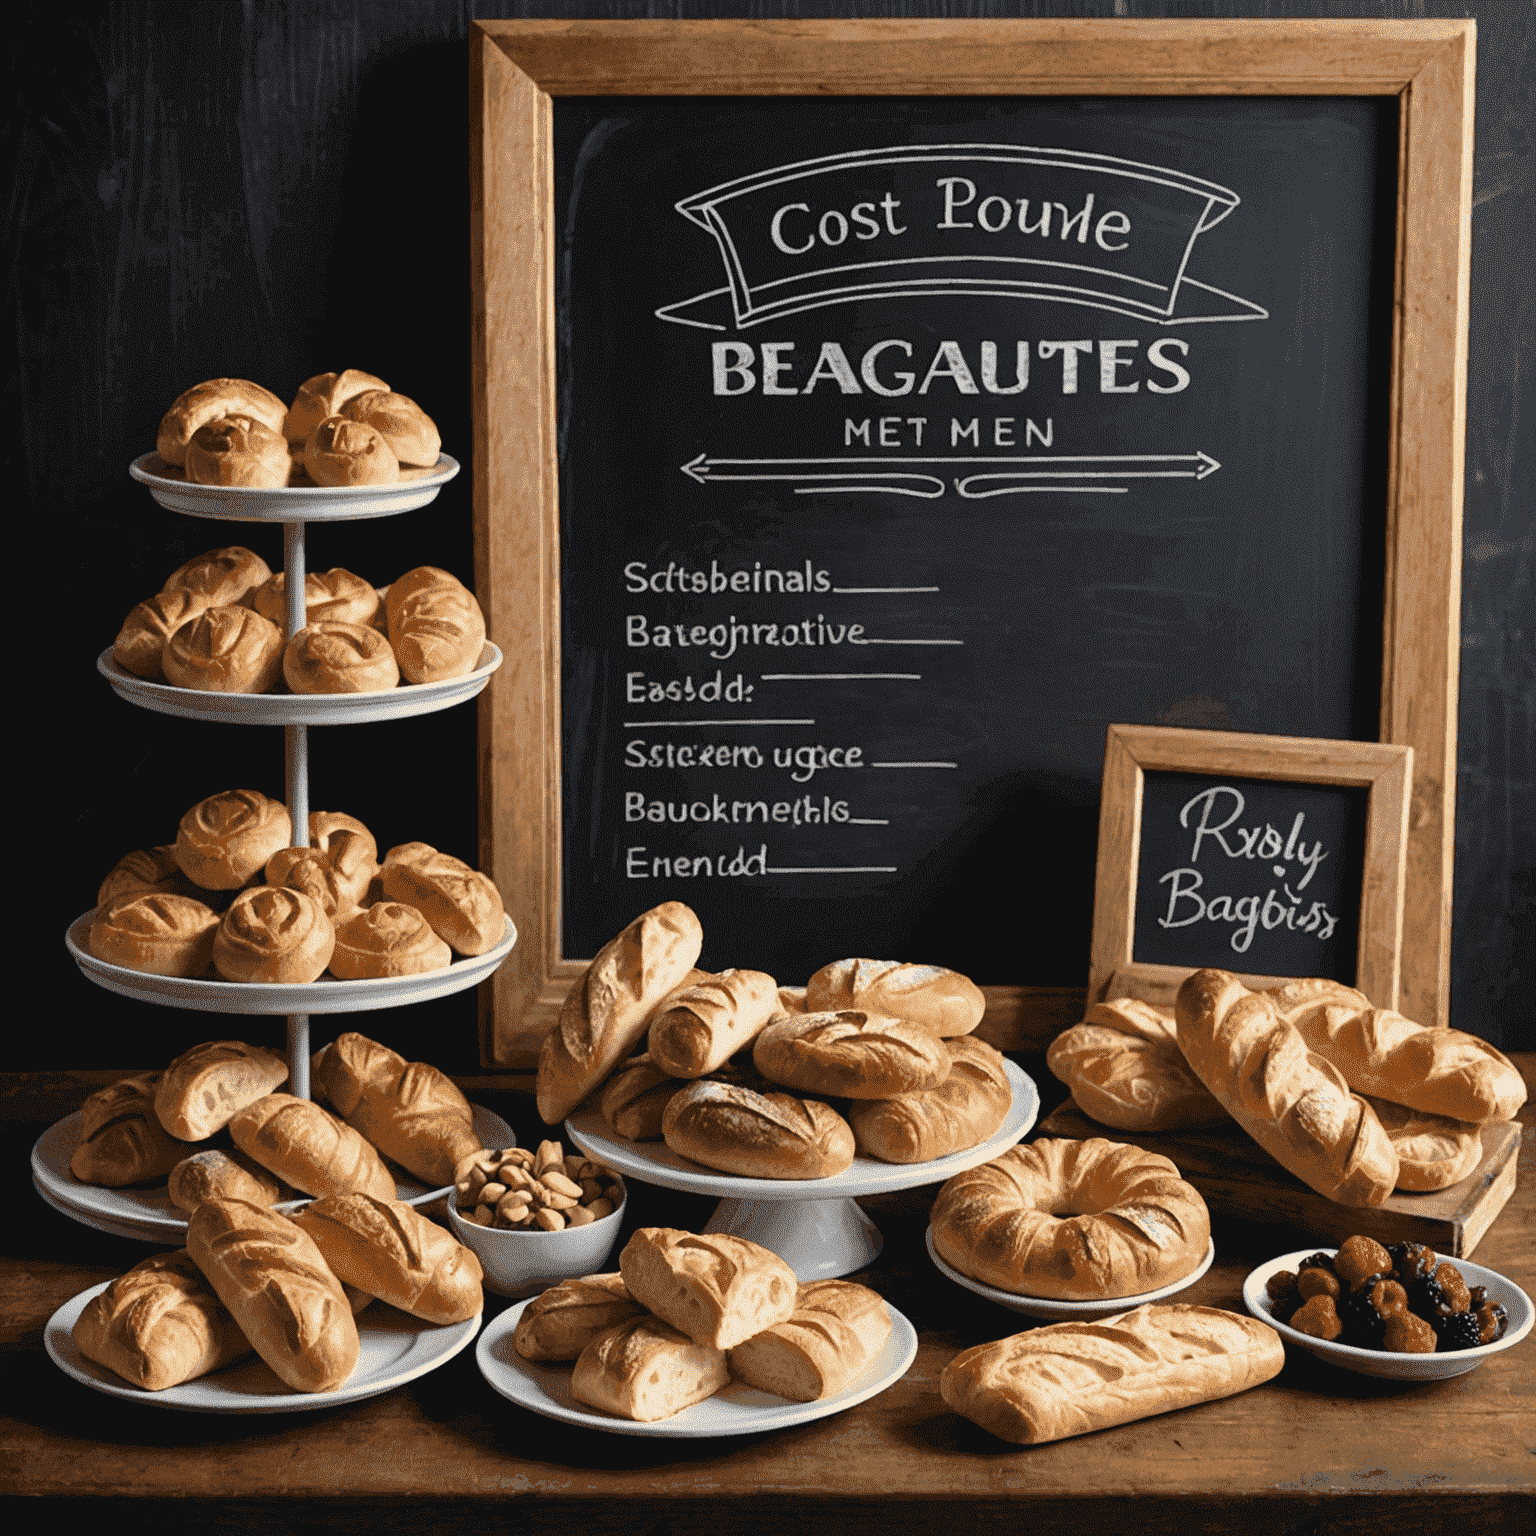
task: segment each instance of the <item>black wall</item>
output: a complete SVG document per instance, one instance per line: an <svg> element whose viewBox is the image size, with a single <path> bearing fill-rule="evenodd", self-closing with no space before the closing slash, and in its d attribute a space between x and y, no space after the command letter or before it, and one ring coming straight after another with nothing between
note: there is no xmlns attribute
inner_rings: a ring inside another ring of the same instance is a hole
<svg viewBox="0 0 1536 1536"><path fill-rule="evenodd" d="M126 611L190 553L241 538L278 564L281 536L163 513L125 474L172 397L195 380L222 374L254 378L286 397L311 373L354 365L376 372L427 407L467 470L428 510L310 533L310 567L346 566L380 582L428 561L471 578L467 30L475 17L1214 16L1477 17L1479 34L1452 1021L1510 1049L1535 1049L1536 813L1536 662L1531 643L1535 452L1529 372L1536 339L1536 157L1533 153L1536 13L1527 3L1155 4L1139 0L1019 3L467 4L444 0L297 0L281 5L135 0L77 10L33 1L12 35L5 260L15 357L4 385L9 530L23 542L10 578L23 600L7 636L13 688L11 821L22 829L11 867L12 1013L6 1068L149 1065L224 1027L211 1017L136 1006L85 983L64 952L63 932L123 851L171 839L179 814L197 798L235 784L282 793L280 733L178 722L121 703L93 670ZM361 814L387 843L419 838L473 860L477 841L475 712L464 707L423 721L311 731L311 804ZM349 1024L450 1069L472 1068L476 1057L474 995L418 1008L314 1023L317 1042Z"/></svg>

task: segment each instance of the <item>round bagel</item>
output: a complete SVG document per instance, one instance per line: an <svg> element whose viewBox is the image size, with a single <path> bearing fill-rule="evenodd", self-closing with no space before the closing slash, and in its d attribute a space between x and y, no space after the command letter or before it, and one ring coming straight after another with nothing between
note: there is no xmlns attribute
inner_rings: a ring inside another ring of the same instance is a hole
<svg viewBox="0 0 1536 1536"><path fill-rule="evenodd" d="M1012 1148L992 1161L956 1175L942 1187L930 1215L936 1250L952 1268L1001 1291L1061 1300L1083 1300L1137 1296L1191 1275L1204 1258L1211 1235L1206 1203L1167 1157L1095 1137L1088 1140L1046 1139Z"/></svg>

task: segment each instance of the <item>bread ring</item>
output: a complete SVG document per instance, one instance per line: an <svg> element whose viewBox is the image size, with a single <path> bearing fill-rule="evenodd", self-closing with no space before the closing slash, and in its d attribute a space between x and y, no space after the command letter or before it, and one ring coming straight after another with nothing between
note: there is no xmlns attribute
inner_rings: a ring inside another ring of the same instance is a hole
<svg viewBox="0 0 1536 1536"><path fill-rule="evenodd" d="M1190 1275L1202 1262L1210 1242L1209 1214L1200 1193L1182 1179L1170 1159L1132 1146L1094 1138L1083 1141L1048 1139L1013 1148L996 1159L955 1176L943 1186L930 1214L936 1250L951 1267L1001 1291L1063 1300L1083 1300L1137 1296Z"/></svg>

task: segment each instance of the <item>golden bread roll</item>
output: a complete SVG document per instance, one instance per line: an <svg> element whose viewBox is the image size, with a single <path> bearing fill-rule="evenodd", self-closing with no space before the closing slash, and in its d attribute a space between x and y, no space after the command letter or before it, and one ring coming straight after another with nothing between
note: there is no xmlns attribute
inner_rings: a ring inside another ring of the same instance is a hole
<svg viewBox="0 0 1536 1536"><path fill-rule="evenodd" d="M72 1339L84 1357L106 1367L134 1387L157 1392L218 1370L250 1352L252 1347L202 1273L184 1249L147 1258L112 1282L86 1305L72 1329Z"/></svg>
<svg viewBox="0 0 1536 1536"><path fill-rule="evenodd" d="M163 461L178 467L185 466L189 446L196 432L207 423L234 414L248 416L274 431L281 431L286 410L279 398L259 385L243 379L219 378L194 385L177 397L162 419L157 433L156 450Z"/></svg>
<svg viewBox="0 0 1536 1536"><path fill-rule="evenodd" d="M600 1100L600 1111L605 1121L616 1134L629 1140L639 1141L656 1139L661 1136L663 1115L672 1098L688 1084L664 1071L645 1053L631 1058L614 1071L605 1085Z"/></svg>
<svg viewBox="0 0 1536 1536"><path fill-rule="evenodd" d="M1193 1072L1180 1049L1172 1011L1130 998L1122 998L1090 1006L1082 1022L1061 1032L1048 1049L1046 1062L1053 1075L1071 1088L1073 1101L1090 1119L1129 1132L1154 1132L1221 1124L1230 1120L1225 1109Z"/></svg>
<svg viewBox="0 0 1536 1536"><path fill-rule="evenodd" d="M939 1389L945 1404L1003 1440L1019 1444L1039 1444L1117 1425L1237 1393L1275 1377L1284 1366L1284 1347L1276 1331L1255 1319L1214 1308L1155 1303L1096 1322L1068 1322L1037 1328L963 1351L944 1368Z"/></svg>
<svg viewBox="0 0 1536 1536"><path fill-rule="evenodd" d="M323 1197L300 1209L292 1219L312 1239L331 1270L341 1281L420 1319L440 1325L462 1322L478 1315L483 1307L482 1270L477 1256L445 1230L402 1201L361 1193Z"/></svg>
<svg viewBox="0 0 1536 1536"><path fill-rule="evenodd" d="M335 927L347 922L358 913L358 907L325 853L313 847L281 849L269 859L264 870L264 883L304 892L319 902Z"/></svg>
<svg viewBox="0 0 1536 1536"><path fill-rule="evenodd" d="M173 1205L189 1214L207 1199L217 1196L238 1198L263 1207L270 1207L293 1196L281 1181L247 1155L237 1150L206 1149L183 1158L170 1172L167 1191Z"/></svg>
<svg viewBox="0 0 1536 1536"><path fill-rule="evenodd" d="M205 423L194 434L186 450L184 469L191 483L228 487L277 488L288 485L291 463L287 442L280 432L247 414L228 414Z"/></svg>
<svg viewBox="0 0 1536 1536"><path fill-rule="evenodd" d="M220 918L205 903L187 896L161 892L138 892L116 897L95 912L89 935L89 947L96 960L149 974L189 978L203 975L211 964Z"/></svg>
<svg viewBox="0 0 1536 1536"><path fill-rule="evenodd" d="M543 1291L526 1304L514 1333L514 1346L521 1357L534 1362L574 1361L594 1339L621 1323L646 1316L644 1309L631 1297L619 1272L567 1279Z"/></svg>
<svg viewBox="0 0 1536 1536"><path fill-rule="evenodd" d="M1175 1009L1179 1045L1194 1072L1250 1137L1292 1174L1324 1197L1345 1205L1378 1206L1389 1196L1398 1179L1398 1157L1372 1108L1350 1089L1337 1067L1309 1048L1300 1032L1279 1015L1273 995L1249 992L1230 972L1204 968L1191 974L1180 987Z"/></svg>
<svg viewBox="0 0 1536 1536"><path fill-rule="evenodd" d="M697 1343L719 1350L729 1349L767 1328L790 1319L796 1304L797 1280L789 1263L770 1250L731 1233L695 1234L676 1229L655 1227L636 1229L620 1254L620 1273L633 1299Z"/></svg>
<svg viewBox="0 0 1536 1536"><path fill-rule="evenodd" d="M320 902L305 892L284 887L258 886L240 892L221 921L213 945L213 963L220 976L229 981L260 983L307 983L316 980L328 967L335 944L335 928Z"/></svg>
<svg viewBox="0 0 1536 1536"><path fill-rule="evenodd" d="M235 1145L294 1188L312 1196L365 1192L387 1199L396 1199L397 1187L375 1148L361 1134L312 1101L274 1092L237 1113L228 1124Z"/></svg>
<svg viewBox="0 0 1536 1536"><path fill-rule="evenodd" d="M190 1149L167 1134L155 1113L154 1104L160 1073L143 1073L121 1079L87 1098L81 1109L81 1138L71 1156L70 1173L81 1182L98 1187L115 1188L164 1179Z"/></svg>
<svg viewBox="0 0 1536 1536"><path fill-rule="evenodd" d="M179 824L174 854L182 870L196 885L208 890L240 890L262 869L273 854L292 843L292 819L283 803L255 791L240 789L213 794L186 811Z"/></svg>
<svg viewBox="0 0 1536 1536"><path fill-rule="evenodd" d="M160 1078L155 1101L156 1114L169 1134L183 1141L200 1142L213 1136L240 1110L269 1094L288 1078L288 1066L281 1052L230 1039L201 1043L173 1059Z"/></svg>
<svg viewBox="0 0 1536 1536"><path fill-rule="evenodd" d="M283 671L283 642L281 629L251 609L233 604L207 608L181 625L166 641L161 658L165 680L173 686L209 692L257 694L273 691Z"/></svg>
<svg viewBox="0 0 1536 1536"><path fill-rule="evenodd" d="M97 906L104 906L117 896L157 893L191 896L196 889L183 873L175 858L173 845L159 845L151 849L133 851L123 856L102 881L97 894Z"/></svg>
<svg viewBox="0 0 1536 1536"><path fill-rule="evenodd" d="M389 638L406 681L413 683L437 682L466 675L477 667L486 636L484 617L474 593L443 571L437 573L447 579L428 583L412 582L422 567L391 585L386 602Z"/></svg>
<svg viewBox="0 0 1536 1536"><path fill-rule="evenodd" d="M380 901L354 914L337 929L335 945L329 965L332 974L346 980L424 974L448 968L453 958L451 949L416 908L394 901Z"/></svg>
<svg viewBox="0 0 1536 1536"><path fill-rule="evenodd" d="M1048 1139L1012 1148L993 1160L954 1176L943 1185L930 1213L935 1248L949 1266L985 1284L1010 1293L1064 1300L1091 1300L1140 1295L1186 1277L1203 1262L1210 1242L1209 1213L1202 1197L1167 1157L1094 1137L1088 1140Z"/></svg>
<svg viewBox="0 0 1536 1536"><path fill-rule="evenodd" d="M432 588L444 586L466 590L460 580L446 569L430 566L419 566L409 570L384 589L383 597L386 614L386 627L393 625L400 607L408 598Z"/></svg>
<svg viewBox="0 0 1536 1536"><path fill-rule="evenodd" d="M436 464L441 450L441 439L436 425L415 401L403 395L385 390L370 390L354 396L341 409L341 415L372 427L382 435L402 466L430 467Z"/></svg>
<svg viewBox="0 0 1536 1536"><path fill-rule="evenodd" d="M1352 1090L1440 1116L1476 1124L1513 1119L1526 1099L1526 1088L1518 1068L1496 1048L1479 1037L1455 1029L1424 1027L1391 1010L1376 1008L1360 993L1327 980L1295 980L1271 994L1278 1014L1299 1032L1308 1049L1336 1067Z"/></svg>
<svg viewBox="0 0 1536 1536"><path fill-rule="evenodd" d="M240 1199L216 1196L203 1202L188 1220L187 1251L260 1356L285 1383L299 1392L329 1392L347 1382L360 1358L360 1342L349 1300L310 1237L286 1217Z"/></svg>
<svg viewBox="0 0 1536 1536"><path fill-rule="evenodd" d="M282 650L281 673L294 694L333 694L370 692L395 688L400 682L400 670L387 637L368 625L319 620L308 624L294 635Z"/></svg>
<svg viewBox="0 0 1536 1536"><path fill-rule="evenodd" d="M922 1025L858 1010L779 1016L756 1036L753 1047L754 1064L770 1081L805 1092L863 1099L878 1099L935 1088L949 1076L952 1060L941 1039Z"/></svg>
<svg viewBox="0 0 1536 1536"><path fill-rule="evenodd" d="M1431 1114L1367 1095L1366 1099L1376 1114L1399 1159L1397 1190L1424 1192L1447 1188L1470 1176L1482 1160L1481 1126Z"/></svg>
<svg viewBox="0 0 1536 1536"><path fill-rule="evenodd" d="M373 625L382 611L382 602L376 589L360 577L342 568L333 568L326 572L307 572L305 579L305 623L324 622ZM254 609L286 631L287 617L286 573L278 572L254 591L252 601Z"/></svg>
<svg viewBox="0 0 1536 1536"><path fill-rule="evenodd" d="M355 905L360 905L378 868L376 840L362 822L346 813L310 812L308 824L310 846L325 853L342 884L342 888Z"/></svg>
<svg viewBox="0 0 1536 1536"><path fill-rule="evenodd" d="M486 953L502 940L505 930L505 913L499 890L489 878L453 856L436 852L429 857L384 864L380 882L386 899L417 908L442 940L460 955L472 956Z"/></svg>
<svg viewBox="0 0 1536 1536"><path fill-rule="evenodd" d="M791 1317L760 1332L727 1352L732 1379L795 1402L815 1401L838 1394L849 1385L884 1346L893 1328L884 1298L866 1287L840 1280L822 1280L800 1285Z"/></svg>
<svg viewBox="0 0 1536 1536"><path fill-rule="evenodd" d="M823 967L811 977L806 987L804 1012L819 1012L855 1009L920 1024L944 1039L973 1031L985 1012L985 996L975 984L959 973L936 966L893 961L843 959Z"/></svg>
<svg viewBox="0 0 1536 1536"><path fill-rule="evenodd" d="M741 1176L774 1179L818 1179L844 1172L851 1166L855 1152L854 1136L846 1120L827 1104L780 1093L763 1093L734 1085L701 1078L685 1085L668 1103L662 1117L662 1136L670 1149L706 1167Z"/></svg>
<svg viewBox="0 0 1536 1536"><path fill-rule="evenodd" d="M183 563L162 584L162 593L184 590L204 600L204 606L245 605L253 590L269 579L272 573L265 560L244 546L227 546L203 552Z"/></svg>
<svg viewBox="0 0 1536 1536"><path fill-rule="evenodd" d="M315 1089L344 1117L351 1116L366 1093L386 1094L392 1091L407 1066L406 1058L359 1033L348 1031L312 1057L312 1082Z"/></svg>
<svg viewBox="0 0 1536 1536"><path fill-rule="evenodd" d="M164 682L163 654L166 643L174 632L209 606L205 597L184 587L161 592L134 607L126 617L113 645L113 659L122 667L147 681Z"/></svg>
<svg viewBox="0 0 1536 1536"><path fill-rule="evenodd" d="M637 1422L653 1422L667 1418L713 1395L730 1380L723 1351L700 1345L655 1318L643 1317L616 1325L586 1345L576 1362L569 1387L576 1401Z"/></svg>
<svg viewBox="0 0 1536 1536"><path fill-rule="evenodd" d="M678 1078L697 1078L718 1068L740 1049L752 1042L777 1011L777 988L773 977L759 971L728 969L676 992L651 1022L647 1034L648 1053L656 1064Z"/></svg>
<svg viewBox="0 0 1536 1536"><path fill-rule="evenodd" d="M328 372L310 378L301 385L281 424L283 435L292 442L304 444L323 421L340 413L345 405L356 396L367 391L388 391L389 387L383 380L360 370L346 369L339 372Z"/></svg>
<svg viewBox="0 0 1536 1536"><path fill-rule="evenodd" d="M346 1119L378 1150L434 1189L455 1183L459 1164L484 1146L473 1128L473 1109L452 1080L430 1064L413 1061L389 1084L376 1077L365 1084L359 1100Z"/></svg>
<svg viewBox="0 0 1536 1536"><path fill-rule="evenodd" d="M336 416L322 422L307 439L304 456L305 470L317 485L343 487L394 484L399 478L398 461L383 436L371 427Z"/></svg>
<svg viewBox="0 0 1536 1536"><path fill-rule="evenodd" d="M858 1154L900 1164L928 1161L976 1146L999 1130L1011 1109L1013 1095L1002 1055L984 1041L968 1035L943 1040L952 1062L950 1074L939 1086L886 1099L852 1101L848 1116Z"/></svg>

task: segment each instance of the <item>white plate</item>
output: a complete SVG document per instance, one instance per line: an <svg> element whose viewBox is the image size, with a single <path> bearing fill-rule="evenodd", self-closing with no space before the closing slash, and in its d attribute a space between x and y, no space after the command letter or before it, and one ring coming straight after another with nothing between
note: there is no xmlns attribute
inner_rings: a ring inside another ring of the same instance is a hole
<svg viewBox="0 0 1536 1536"><path fill-rule="evenodd" d="M465 990L490 977L510 953L518 937L511 919L507 917L502 941L483 955L456 959L446 969L420 975L342 981L328 975L306 984L267 984L232 982L212 977L184 978L155 975L100 961L89 950L89 933L96 909L89 910L71 924L66 935L67 948L84 975L111 991L150 1003L230 1014L286 1015L349 1012L409 1005Z"/></svg>
<svg viewBox="0 0 1536 1536"><path fill-rule="evenodd" d="M537 1364L524 1360L513 1346L513 1334L527 1301L511 1306L487 1326L476 1346L476 1360L489 1386L514 1403L550 1418L610 1433L661 1438L700 1438L769 1432L828 1416L875 1396L902 1378L917 1355L917 1332L905 1316L887 1303L893 1329L882 1350L844 1391L832 1397L808 1403L793 1403L774 1395L733 1382L711 1397L665 1420L642 1423L596 1411L576 1400L570 1393L571 1364Z"/></svg>
<svg viewBox="0 0 1536 1536"><path fill-rule="evenodd" d="M975 1147L924 1163L894 1164L859 1155L844 1173L819 1179L797 1180L748 1178L710 1170L673 1152L663 1141L633 1142L615 1136L596 1108L582 1110L565 1121L567 1134L585 1155L608 1165L626 1176L667 1188L751 1201L820 1200L878 1194L945 1180L955 1174L988 1161L1020 1140L1034 1124L1040 1102L1034 1082L1015 1063L1004 1060L1013 1096L1012 1105L999 1131Z"/></svg>
<svg viewBox="0 0 1536 1536"><path fill-rule="evenodd" d="M155 472L166 467L157 453L146 453L130 462L129 476L148 487L155 501L168 510L210 519L244 521L297 522L343 520L391 515L419 508L435 499L440 489L460 471L459 461L441 453L431 474L383 486L349 487L289 487L266 489L199 485L182 478L174 478Z"/></svg>
<svg viewBox="0 0 1536 1536"><path fill-rule="evenodd" d="M430 684L402 684L395 688L355 694L252 694L207 692L143 680L114 661L110 646L98 656L97 668L118 695L134 705L168 715L226 723L269 725L313 725L354 724L416 716L452 707L479 695L504 658L499 648L487 641L483 646L475 671L456 678Z"/></svg>
<svg viewBox="0 0 1536 1536"><path fill-rule="evenodd" d="M1462 1275L1469 1288L1484 1286L1490 1300L1503 1304L1509 1316L1505 1336L1494 1343L1445 1353L1411 1354L1365 1349L1325 1341L1301 1332L1280 1321L1272 1314L1266 1290L1267 1281L1280 1270L1297 1270L1302 1260L1316 1253L1336 1254L1337 1249L1312 1247L1283 1255L1255 1268L1244 1281L1243 1298L1250 1313L1276 1330L1288 1344L1298 1346L1333 1365L1362 1374L1402 1381L1428 1381L1446 1379L1471 1372L1492 1355L1514 1346L1530 1333L1536 1313L1529 1295L1492 1269L1464 1260L1443 1255Z"/></svg>
<svg viewBox="0 0 1536 1536"><path fill-rule="evenodd" d="M186 1241L187 1216L171 1203L166 1183L114 1189L83 1184L69 1172L69 1163L80 1137L81 1113L76 1111L45 1131L34 1145L31 1157L32 1179L45 1200L66 1215L98 1229L139 1240L179 1245ZM512 1129L498 1116L481 1106L472 1105L475 1132L487 1147L505 1148L515 1145ZM453 1186L431 1189L396 1167L390 1170L397 1176L397 1198L420 1209L447 1198ZM277 1207L283 1210L295 1209L305 1201L296 1201ZM202 1144L189 1144L190 1150L198 1150Z"/></svg>
<svg viewBox="0 0 1536 1536"><path fill-rule="evenodd" d="M1023 1315L1054 1322L1095 1320L1117 1315L1146 1304L1160 1302L1190 1287L1208 1271L1215 1257L1214 1240L1210 1241L1203 1259L1191 1273L1162 1288L1131 1296L1075 1301L1030 1296L1001 1290L974 1279L954 1269L937 1251L931 1224L926 1231L926 1243L929 1255L936 1268L950 1280L978 1295Z"/></svg>
<svg viewBox="0 0 1536 1536"><path fill-rule="evenodd" d="M87 1304L111 1282L104 1282L75 1296L52 1316L45 1328L45 1348L57 1366L74 1380L108 1395L154 1407L191 1412L244 1414L289 1412L328 1408L381 1394L445 1364L469 1344L479 1329L481 1313L462 1323L438 1326L415 1319L376 1300L357 1319L361 1348L359 1363L347 1383L328 1393L295 1393L263 1362L251 1356L221 1371L155 1393L136 1388L80 1354L71 1335L74 1324Z"/></svg>

